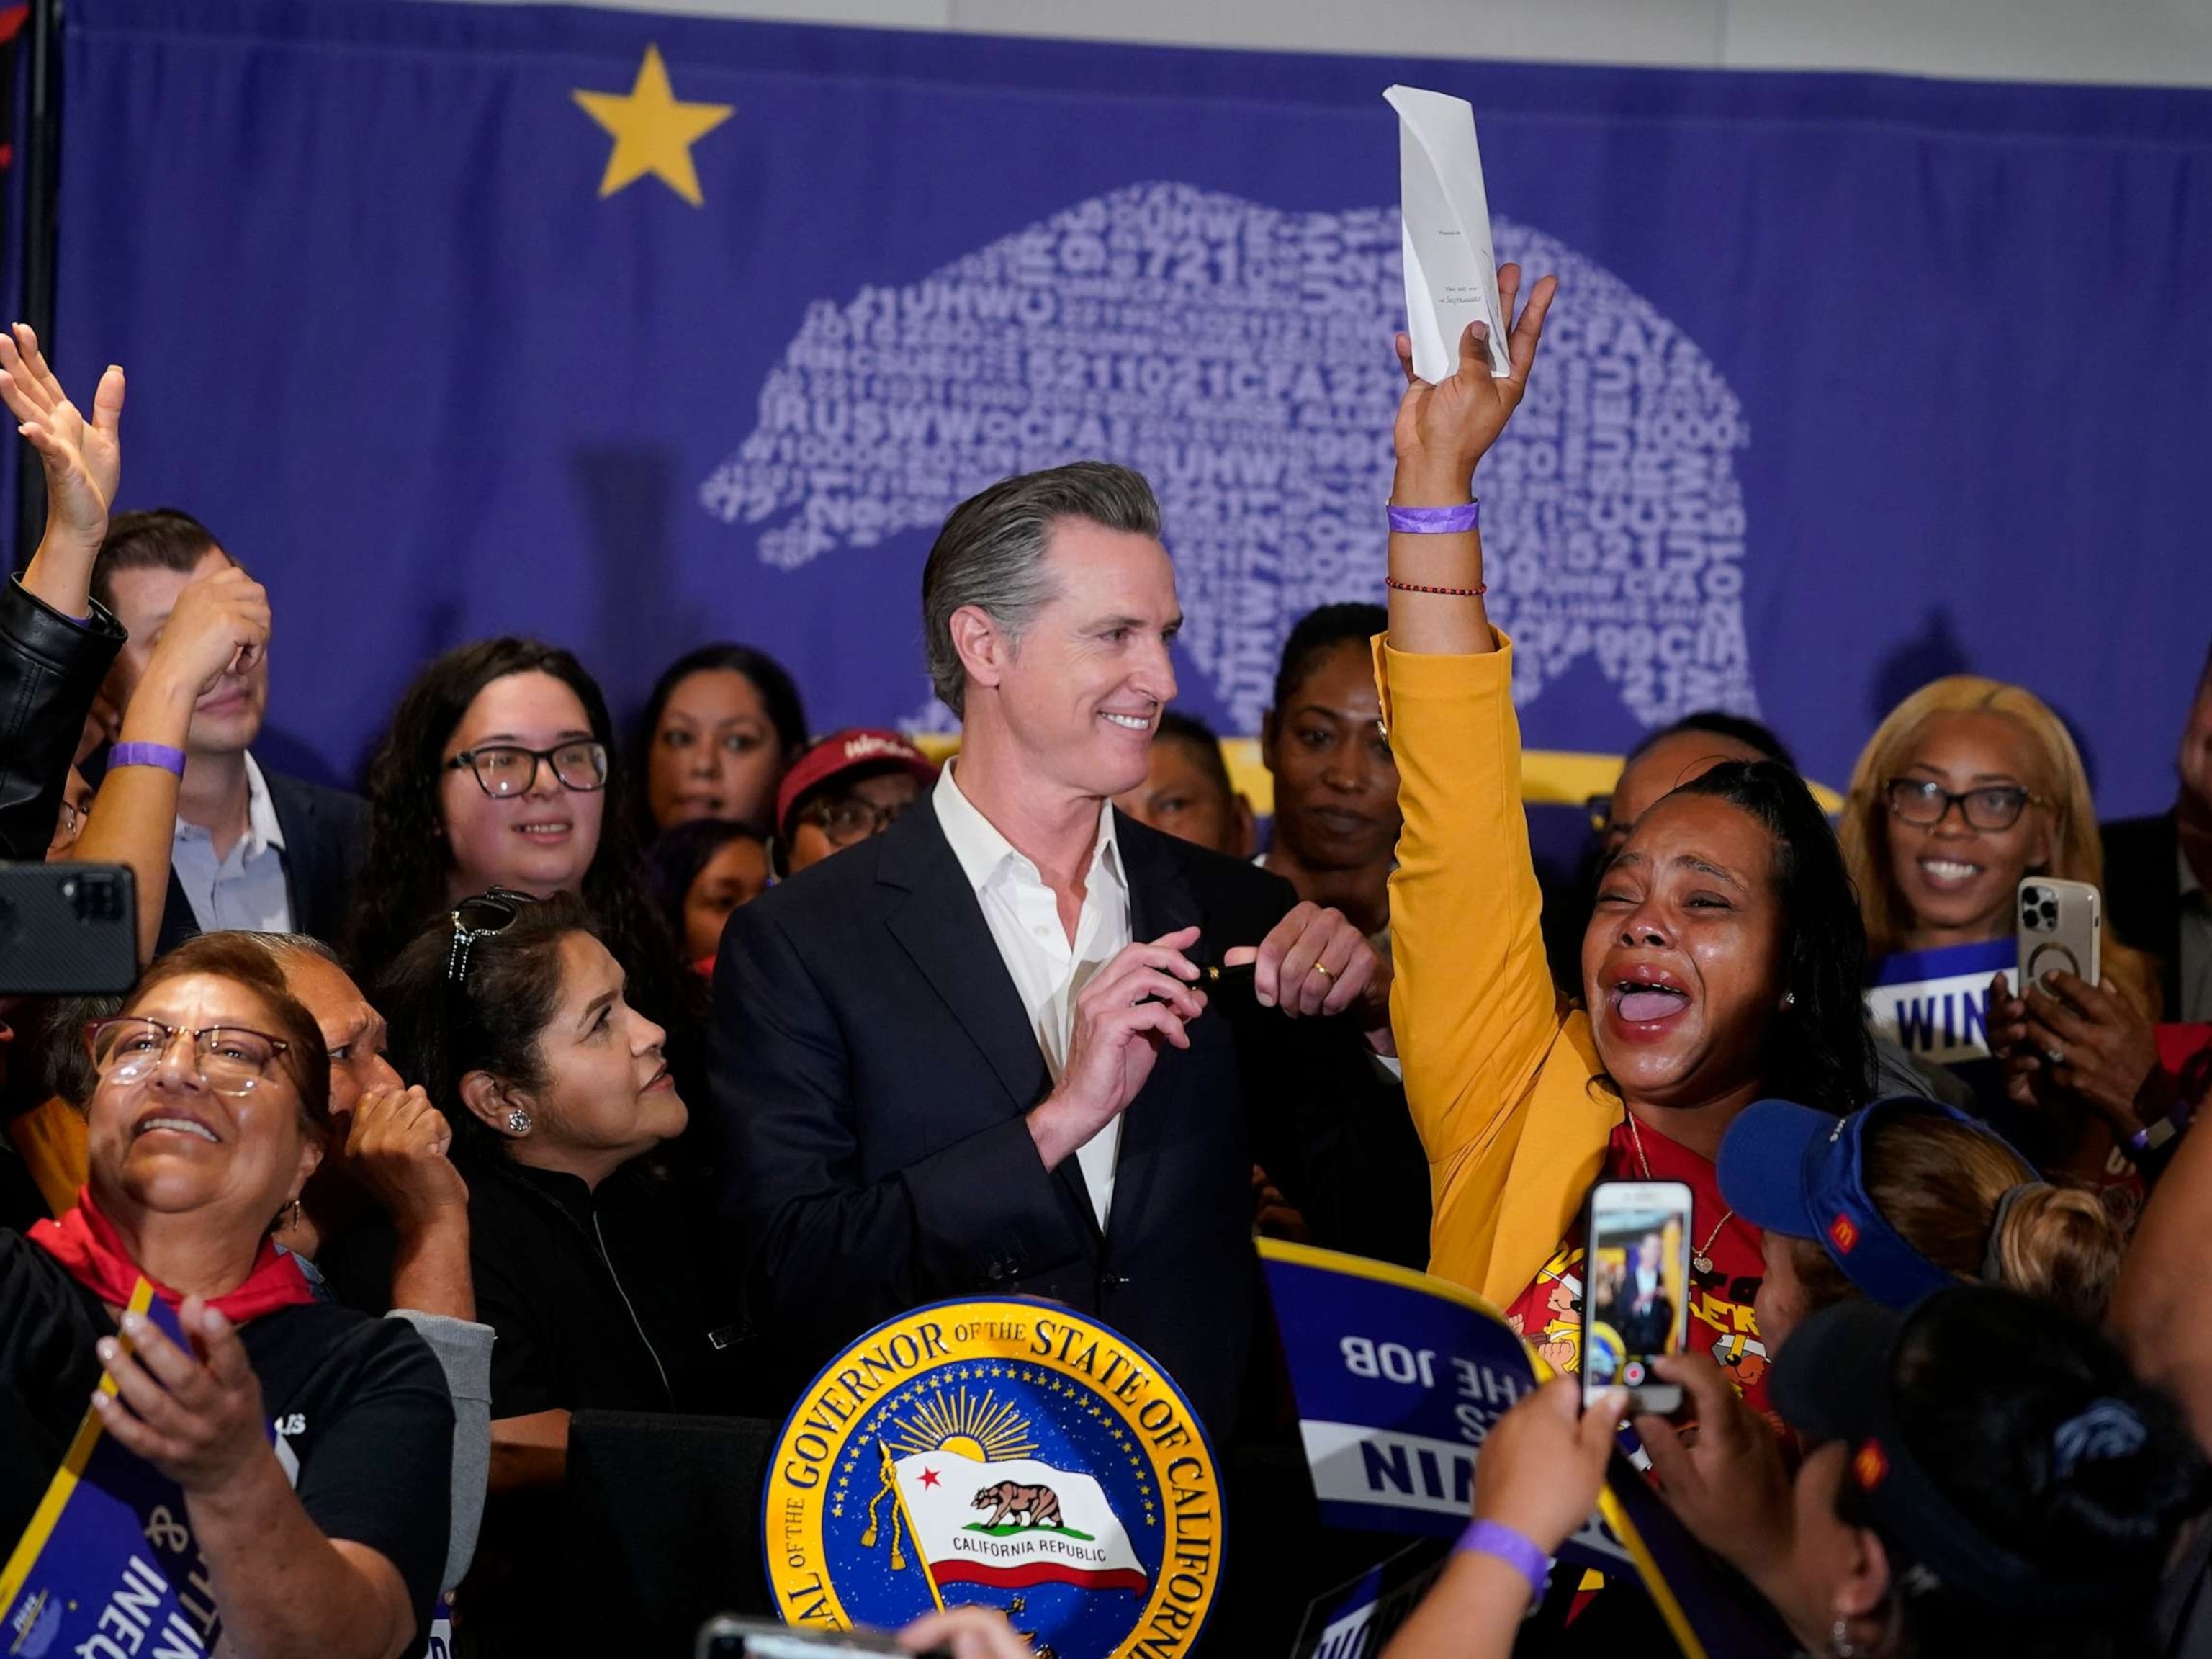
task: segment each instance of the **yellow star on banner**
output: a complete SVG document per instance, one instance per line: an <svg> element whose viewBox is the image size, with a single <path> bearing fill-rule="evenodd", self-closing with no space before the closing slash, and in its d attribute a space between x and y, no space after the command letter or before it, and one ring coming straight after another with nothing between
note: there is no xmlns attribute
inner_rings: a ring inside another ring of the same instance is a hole
<svg viewBox="0 0 2212 1659"><path fill-rule="evenodd" d="M598 192L605 199L647 174L656 176L693 206L704 204L690 146L726 120L733 112L733 106L679 102L673 96L665 62L655 46L648 45L634 87L628 95L575 89L572 98L616 141Z"/></svg>

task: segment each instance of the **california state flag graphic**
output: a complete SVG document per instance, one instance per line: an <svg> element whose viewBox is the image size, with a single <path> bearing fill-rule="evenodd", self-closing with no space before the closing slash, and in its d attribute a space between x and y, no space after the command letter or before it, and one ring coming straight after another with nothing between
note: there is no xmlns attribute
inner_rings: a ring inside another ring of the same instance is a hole
<svg viewBox="0 0 2212 1659"><path fill-rule="evenodd" d="M984 1462L943 1449L901 1457L894 1465L898 1491L920 1550L939 1584L972 1583L1012 1589L1054 1582L1091 1589L1146 1589L1147 1580L1124 1529L1096 1480L1028 1458Z"/></svg>

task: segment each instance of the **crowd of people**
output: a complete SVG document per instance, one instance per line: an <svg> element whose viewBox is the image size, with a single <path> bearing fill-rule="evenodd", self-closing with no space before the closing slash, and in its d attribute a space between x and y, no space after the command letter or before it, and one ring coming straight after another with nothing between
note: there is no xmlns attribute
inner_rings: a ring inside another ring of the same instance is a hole
<svg viewBox="0 0 2212 1659"><path fill-rule="evenodd" d="M2212 1652L2199 1595L2212 1554L2210 1146L2185 1133L2212 1068L2159 1033L2212 1018L2212 657L2184 711L2176 805L2159 819L2102 825L2066 724L2028 689L1958 675L1914 692L1874 731L1832 824L1778 736L1737 713L1700 712L1644 738L1593 814L1583 868L1546 893L1532 858L1509 641L1489 622L1474 479L1534 372L1553 283L1499 273L1512 369L1494 377L1479 325L1448 380L1405 375L1383 603L1325 605L1291 630L1259 742L1273 794L1264 827L1205 723L1176 705L1176 581L1146 481L1100 461L1005 479L952 512L921 574L926 668L961 732L945 763L888 728L811 734L799 686L763 651L712 643L670 664L629 731L575 653L514 636L462 643L412 676L355 796L264 767L270 599L210 528L176 508L121 512L123 373L108 368L81 410L23 327L0 337L0 392L45 470L48 521L31 564L0 590L0 858L124 864L135 873L139 979L126 994L8 1002L0 1257L0 1534L21 1529L86 1411L182 1489L237 1650L383 1658L417 1650L441 1595L465 1652L562 1651L559 1498L579 1411L779 1418L820 1363L878 1321L945 1297L1031 1294L1097 1315L1176 1376L1218 1444L1289 1432L1255 1231L1420 1268L1486 1297L1555 1370L1579 1368L1590 1187L1607 1177L1689 1186L1689 1349L1654 1362L1687 1405L1632 1424L1663 1500L1808 1650L1855 1654ZM1468 1536L1389 1651L1401 1659L1575 1650L1656 1627L1629 1582L1548 1595L1545 1565L1591 1510L1626 1404L1562 1379L1523 1400L1483 1445ZM2105 896L2100 971L2017 982L2015 891L2028 875L2091 884ZM1869 1002L1870 987L1964 975L1985 987L1978 1039L1934 1051ZM1024 1651L1004 1622L963 1613L908 1633L966 1655ZM131 1303L140 1277L177 1310L182 1346Z"/></svg>

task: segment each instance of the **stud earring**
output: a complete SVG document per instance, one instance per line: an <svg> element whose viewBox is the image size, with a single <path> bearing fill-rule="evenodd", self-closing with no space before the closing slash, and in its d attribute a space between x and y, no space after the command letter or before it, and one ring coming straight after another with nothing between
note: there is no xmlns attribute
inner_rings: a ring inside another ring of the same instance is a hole
<svg viewBox="0 0 2212 1659"><path fill-rule="evenodd" d="M527 1134L532 1127L533 1121L530 1113L519 1108L510 1110L507 1119L507 1127L509 1133L518 1136Z"/></svg>
<svg viewBox="0 0 2212 1659"><path fill-rule="evenodd" d="M1848 1620L1839 1616L1834 1620L1831 1635L1831 1652L1834 1659L1855 1659L1856 1649L1849 1638Z"/></svg>
<svg viewBox="0 0 2212 1659"><path fill-rule="evenodd" d="M1786 1008L1795 1007L1796 1001L1796 998L1794 991L1786 992L1782 1005Z"/></svg>

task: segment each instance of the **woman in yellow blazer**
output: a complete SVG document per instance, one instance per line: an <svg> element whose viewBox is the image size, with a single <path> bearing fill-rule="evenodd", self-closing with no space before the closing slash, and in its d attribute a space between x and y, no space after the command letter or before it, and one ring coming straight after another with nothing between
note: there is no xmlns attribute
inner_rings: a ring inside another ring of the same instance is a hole
<svg viewBox="0 0 2212 1659"><path fill-rule="evenodd" d="M1873 1067L1863 1020L1863 932L1834 836L1801 779L1774 762L1717 763L1646 811L1607 872L1582 949L1582 1002L1561 1006L1547 971L1520 781L1511 647L1486 606L1481 539L1472 525L1473 471L1522 398L1555 280L1537 282L1510 337L1510 373L1493 379L1480 324L1462 341L1458 372L1435 386L1413 377L1406 337L1398 340L1409 384L1396 421L1388 630L1374 651L1385 720L1398 763L1404 828L1390 892L1396 965L1391 1008L1409 1102L1431 1167L1431 1270L1516 1313L1540 1352L1570 1367L1579 1359L1579 1214L1589 1186L1601 1176L1687 1180L1694 1193L1692 1308L1710 1346L1753 1395L1765 1365L1749 1305L1764 1271L1760 1237L1721 1200L1712 1164L1727 1124L1753 1100L1773 1094L1843 1113L1864 1103ZM1498 276L1505 317L1512 317L1521 273L1509 264Z"/></svg>

